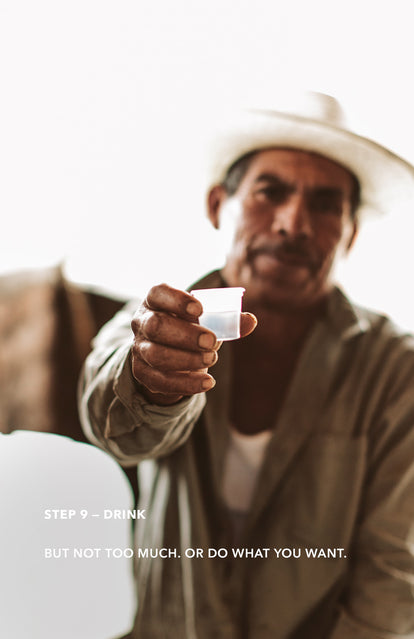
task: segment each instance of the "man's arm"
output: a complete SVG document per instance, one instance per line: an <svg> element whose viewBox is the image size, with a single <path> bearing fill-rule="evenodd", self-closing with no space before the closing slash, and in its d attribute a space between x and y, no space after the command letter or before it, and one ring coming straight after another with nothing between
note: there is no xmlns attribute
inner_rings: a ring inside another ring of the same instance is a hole
<svg viewBox="0 0 414 639"><path fill-rule="evenodd" d="M133 353L135 337L130 325L134 320L134 312L142 316L147 307L145 302L141 304L132 302L115 316L101 331L95 339L93 351L86 360L80 383L80 415L83 428L90 441L107 450L125 465L133 465L144 458L161 456L170 453L186 439L204 407L205 398L203 393L193 394L185 398L159 392L160 403L155 403L157 395L138 381L133 375ZM148 383L155 389L157 385L153 385L148 374ZM161 405L165 398L167 405ZM211 380L210 388L215 382ZM173 401L169 406L170 397Z"/></svg>
<svg viewBox="0 0 414 639"><path fill-rule="evenodd" d="M187 439L205 404L205 393L216 384L207 369L217 361L220 344L213 333L198 324L197 318L202 312L202 305L188 293L163 285L152 287L142 304L127 307L102 329L95 341L94 350L86 360L80 386L80 414L85 433L92 442L108 450L124 465L133 465L145 458L164 456L172 452ZM248 313L242 315L241 332L245 336L254 329L257 320Z"/></svg>

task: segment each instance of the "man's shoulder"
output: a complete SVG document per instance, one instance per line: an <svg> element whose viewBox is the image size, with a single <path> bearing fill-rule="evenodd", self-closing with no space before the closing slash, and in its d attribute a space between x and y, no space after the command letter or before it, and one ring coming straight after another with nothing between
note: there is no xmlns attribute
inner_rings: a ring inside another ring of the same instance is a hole
<svg viewBox="0 0 414 639"><path fill-rule="evenodd" d="M366 355L366 362L376 366L385 367L391 369L410 369L414 375L414 336L412 332L401 326L389 315L355 303L348 298L339 288L336 295L338 307L336 315L347 315L346 322L348 322L347 330L342 333L347 340L351 348L363 351ZM349 320L352 314L353 319Z"/></svg>
<svg viewBox="0 0 414 639"><path fill-rule="evenodd" d="M348 302L353 306L355 314L366 328L366 331L374 338L382 338L386 340L396 341L400 341L405 344L410 349L414 349L414 333L401 325L390 315L352 302Z"/></svg>

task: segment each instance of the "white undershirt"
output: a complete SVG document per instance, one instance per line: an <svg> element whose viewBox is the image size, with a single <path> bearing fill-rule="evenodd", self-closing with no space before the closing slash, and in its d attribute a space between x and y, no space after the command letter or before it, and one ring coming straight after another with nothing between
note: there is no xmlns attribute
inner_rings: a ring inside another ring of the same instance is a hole
<svg viewBox="0 0 414 639"><path fill-rule="evenodd" d="M256 482L266 451L267 446L272 436L272 431L268 430L251 435L245 435L231 428L230 433L229 445L226 453L222 483L222 496L227 507L232 512L245 515L250 508Z"/></svg>

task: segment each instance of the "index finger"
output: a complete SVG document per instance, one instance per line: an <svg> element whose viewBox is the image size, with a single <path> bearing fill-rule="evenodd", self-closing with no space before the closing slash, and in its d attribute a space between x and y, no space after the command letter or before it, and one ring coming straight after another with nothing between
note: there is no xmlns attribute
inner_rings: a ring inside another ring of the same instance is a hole
<svg viewBox="0 0 414 639"><path fill-rule="evenodd" d="M194 321L202 312L202 308L201 303L190 294L184 291L172 287L164 283L155 286L150 289L144 301L144 305L148 308L155 311L163 311L168 313L172 313L183 319Z"/></svg>

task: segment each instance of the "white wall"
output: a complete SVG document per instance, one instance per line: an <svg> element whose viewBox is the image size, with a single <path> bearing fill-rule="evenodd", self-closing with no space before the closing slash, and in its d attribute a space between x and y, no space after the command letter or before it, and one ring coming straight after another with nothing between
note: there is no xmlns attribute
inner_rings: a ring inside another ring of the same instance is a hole
<svg viewBox="0 0 414 639"><path fill-rule="evenodd" d="M131 296L163 279L181 287L220 262L213 233L204 219L201 180L200 123L218 104L260 96L271 101L282 81L335 94L348 108L355 127L414 161L412 65L411 3L398 0L390 3L356 0L341 3L324 0L277 2L273 0L152 1L112 0L0 0L0 136L0 202L3 225L0 241L0 272L64 261L69 278L100 285ZM353 297L394 314L398 320L414 328L414 309L410 299L412 260L410 254L414 220L393 218L368 226L342 278Z"/></svg>

